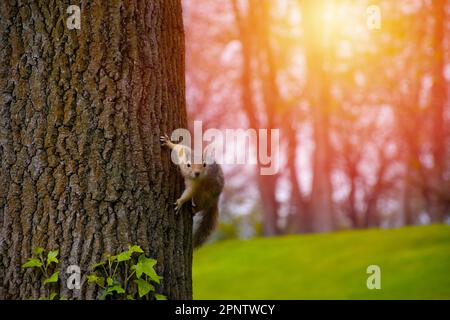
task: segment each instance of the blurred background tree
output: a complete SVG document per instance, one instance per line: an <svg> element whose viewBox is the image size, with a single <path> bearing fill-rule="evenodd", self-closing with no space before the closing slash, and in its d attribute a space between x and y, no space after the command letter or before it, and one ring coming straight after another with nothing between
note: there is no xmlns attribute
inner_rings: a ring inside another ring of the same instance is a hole
<svg viewBox="0 0 450 320"><path fill-rule="evenodd" d="M187 58L187 102L190 121L203 120L204 127L227 128L277 128L281 130L281 168L278 175L260 176L258 165L225 166L228 184L222 200L222 224L214 238L265 236L289 233L323 232L349 228L396 227L404 225L450 222L450 149L448 92L450 75L448 29L448 1L403 0L399 1L307 0L230 0L226 1L184 0ZM370 30L367 25L367 7L376 4L381 12L381 29Z"/></svg>

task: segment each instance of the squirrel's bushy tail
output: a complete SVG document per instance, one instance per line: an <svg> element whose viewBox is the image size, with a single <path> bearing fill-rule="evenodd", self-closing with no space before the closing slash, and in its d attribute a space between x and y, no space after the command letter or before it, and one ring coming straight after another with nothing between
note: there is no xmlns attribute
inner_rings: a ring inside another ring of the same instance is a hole
<svg viewBox="0 0 450 320"><path fill-rule="evenodd" d="M216 226L218 218L218 208L217 203L216 205L208 209L201 212L201 219L196 230L195 231L193 237L193 244L194 248L198 248L200 246L205 242Z"/></svg>

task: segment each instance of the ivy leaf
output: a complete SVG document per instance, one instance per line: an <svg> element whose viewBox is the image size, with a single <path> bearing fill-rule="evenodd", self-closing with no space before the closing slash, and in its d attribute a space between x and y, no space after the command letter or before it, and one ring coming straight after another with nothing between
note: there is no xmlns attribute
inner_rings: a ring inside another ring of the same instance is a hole
<svg viewBox="0 0 450 320"><path fill-rule="evenodd" d="M33 258L27 258L28 261L22 265L22 268L27 268L42 267L42 263L39 259Z"/></svg>
<svg viewBox="0 0 450 320"><path fill-rule="evenodd" d="M148 258L144 256L146 255L140 255L137 264L133 266L133 269L135 269L137 278L140 279L143 273L147 275L152 280L159 284L160 282L161 277L158 276L153 268L157 261L154 259Z"/></svg>
<svg viewBox="0 0 450 320"><path fill-rule="evenodd" d="M129 244L128 249L129 247L128 251L132 254L133 253L144 253L144 252L140 246L136 245L130 246Z"/></svg>
<svg viewBox="0 0 450 320"><path fill-rule="evenodd" d="M142 279L138 279L133 281L137 284L138 288L139 297L143 297L144 296L151 291L154 291L155 289L151 284L146 281Z"/></svg>
<svg viewBox="0 0 450 320"><path fill-rule="evenodd" d="M108 295L112 295L115 292L119 294L124 293L125 293L125 291L122 287L120 283L115 279L108 277L107 279L107 283L108 285L106 289L103 292L100 298L100 299L104 300Z"/></svg>
<svg viewBox="0 0 450 320"><path fill-rule="evenodd" d="M98 285L103 287L104 285L104 277L100 277L95 274L91 274L87 276L87 282L90 283L96 283Z"/></svg>
<svg viewBox="0 0 450 320"><path fill-rule="evenodd" d="M95 274L91 274L87 276L87 282L90 283L96 283L98 281L99 277Z"/></svg>
<svg viewBox="0 0 450 320"><path fill-rule="evenodd" d="M119 294L124 293L125 293L125 291L121 286L120 284L115 284L115 285L108 287L102 295L102 299L103 299L109 295L112 295L114 291L115 292Z"/></svg>
<svg viewBox="0 0 450 320"><path fill-rule="evenodd" d="M49 251L47 257L47 266L49 266L52 262L57 263L59 263L59 260L57 258L59 251L60 250L52 250L54 251Z"/></svg>
<svg viewBox="0 0 450 320"><path fill-rule="evenodd" d="M59 271L58 271L56 272L55 272L48 278L44 280L43 284L54 283L58 281L59 273Z"/></svg>
<svg viewBox="0 0 450 320"><path fill-rule="evenodd" d="M117 256L117 262L127 261L130 260L134 252L135 253L141 253L145 252L139 247L141 246L136 245L130 246L132 245L128 245L128 250L123 252L118 255Z"/></svg>
<svg viewBox="0 0 450 320"><path fill-rule="evenodd" d="M157 301L158 300L167 300L167 297L164 295L155 293L154 295Z"/></svg>
<svg viewBox="0 0 450 320"><path fill-rule="evenodd" d="M91 268L93 271L97 268L101 266L105 265L105 262L101 262L97 263L93 265L92 266Z"/></svg>
<svg viewBox="0 0 450 320"><path fill-rule="evenodd" d="M113 263L117 258L117 256L116 255L112 255L108 253L105 253L104 256L108 261L109 263Z"/></svg>
<svg viewBox="0 0 450 320"><path fill-rule="evenodd" d="M131 259L132 252L128 251L125 251L123 252L118 255L117 256L117 262L127 261Z"/></svg>
<svg viewBox="0 0 450 320"><path fill-rule="evenodd" d="M121 286L120 284L115 284L115 285L107 289L109 290L107 291L114 292L114 291L120 294L121 293L125 293L125 291Z"/></svg>
<svg viewBox="0 0 450 320"><path fill-rule="evenodd" d="M43 253L44 252L44 248L40 247L35 247L33 251L36 255L39 255Z"/></svg>

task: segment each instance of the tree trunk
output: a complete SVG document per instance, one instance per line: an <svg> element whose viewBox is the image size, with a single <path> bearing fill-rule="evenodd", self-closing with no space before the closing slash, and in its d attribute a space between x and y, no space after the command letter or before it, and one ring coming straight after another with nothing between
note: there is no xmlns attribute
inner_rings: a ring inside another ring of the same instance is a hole
<svg viewBox="0 0 450 320"><path fill-rule="evenodd" d="M300 182L298 178L299 175L297 167L297 145L298 145L296 133L296 127L292 120L295 119L294 114L292 114L287 117L283 126L287 141L286 167L289 171L289 177L291 188L290 201L289 199L291 211L290 218L291 226L288 226L288 231L292 230L297 233L309 233L313 231L311 217L308 213L308 200L304 198L300 188Z"/></svg>
<svg viewBox="0 0 450 320"><path fill-rule="evenodd" d="M238 29L242 50L242 70L241 74L242 92L242 105L250 128L267 128L269 135L267 139L271 142L270 130L274 128L272 121L272 115L270 109L271 103L267 103L267 96L263 96L265 100L264 109L259 110L253 96L252 81L257 76L252 67L253 60L257 58L255 44L253 43L255 35L251 34L251 23L256 21L255 12L256 12L258 3L254 1L247 2L248 7L247 12L243 13L239 10L238 1L232 0L231 4L233 8L233 12ZM256 174L258 175L256 179L262 204L263 216L263 234L266 236L273 236L280 233L278 226L278 204L276 198L275 191L278 175L260 176L260 165L258 165ZM265 117L257 116L265 110L266 121L260 119ZM259 138L256 145L259 146Z"/></svg>
<svg viewBox="0 0 450 320"><path fill-rule="evenodd" d="M432 64L433 84L431 90L431 121L432 125L431 140L433 160L433 169L428 179L432 189L441 190L445 190L445 182L443 176L445 168L445 151L446 147L445 124L445 105L447 101L447 89L446 80L444 75L446 43L445 38L446 14L445 9L446 1L437 1L432 3L434 20L433 29L433 51ZM436 192L431 192L429 197L428 208L430 215L431 221L436 223L444 221L446 207L445 200L440 197Z"/></svg>
<svg viewBox="0 0 450 320"><path fill-rule="evenodd" d="M92 264L100 261L104 252L116 253L130 244L139 244L147 255L157 259L157 272L164 278L157 290L172 299L188 299L192 298L191 277L192 248L191 243L192 219L188 210L176 217L172 205L182 190L182 180L167 151L160 150L159 135L186 125L184 70L184 38L180 0L140 1L81 1L81 30L69 30L66 26L68 0L51 2L39 1L2 1L0 5L1 44L0 111L0 299L20 299L40 296L43 291L40 280L33 281L21 267L35 246L60 250L61 272L59 293L67 298L94 299L98 293L86 283L80 290L71 291L65 286L67 265L79 265L84 279Z"/></svg>
<svg viewBox="0 0 450 320"><path fill-rule="evenodd" d="M307 65L308 89L310 106L312 113L312 117L314 132L313 177L310 205L310 214L312 214L314 231L321 232L333 231L334 227L334 219L332 198L331 171L330 165L331 161L331 147L329 141L329 110L330 96L329 80L324 65L326 61L328 48L327 47L326 30L324 30L321 18L323 14L322 11L325 5L325 1L321 0L314 1L305 1L301 2L305 42L305 53Z"/></svg>
<svg viewBox="0 0 450 320"><path fill-rule="evenodd" d="M358 173L357 174L356 165L358 164L352 163L350 165L349 171L350 185L349 204L349 217L353 228L359 228L360 226L358 215L356 207L356 191L357 193L356 186L356 181Z"/></svg>

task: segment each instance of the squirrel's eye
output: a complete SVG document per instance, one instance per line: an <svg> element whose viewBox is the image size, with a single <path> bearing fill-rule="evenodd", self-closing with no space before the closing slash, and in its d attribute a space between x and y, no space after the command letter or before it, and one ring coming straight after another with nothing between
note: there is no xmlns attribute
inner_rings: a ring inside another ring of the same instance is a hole
<svg viewBox="0 0 450 320"><path fill-rule="evenodd" d="M187 166L187 167L191 167L191 165L188 161Z"/></svg>
<svg viewBox="0 0 450 320"><path fill-rule="evenodd" d="M203 167L206 167L206 162L204 162L203 165Z"/></svg>

